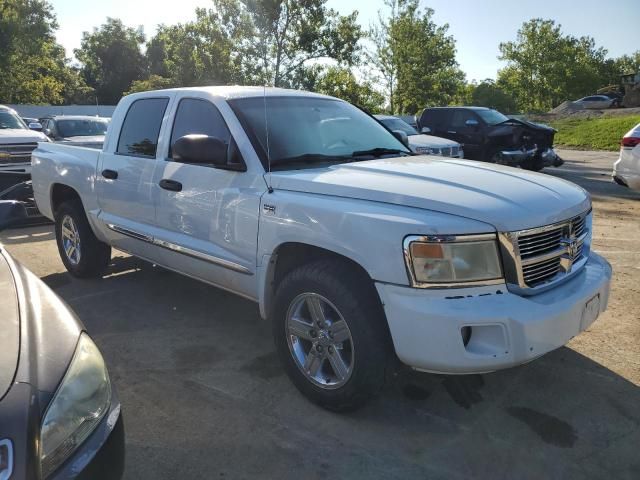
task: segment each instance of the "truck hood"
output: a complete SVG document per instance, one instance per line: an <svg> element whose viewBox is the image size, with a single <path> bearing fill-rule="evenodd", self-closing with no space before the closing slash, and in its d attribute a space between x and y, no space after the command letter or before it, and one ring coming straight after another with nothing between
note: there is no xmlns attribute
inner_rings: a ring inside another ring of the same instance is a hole
<svg viewBox="0 0 640 480"><path fill-rule="evenodd" d="M47 137L43 134L32 130L22 129L0 129L0 149L2 144L19 143L34 143L43 141L47 141Z"/></svg>
<svg viewBox="0 0 640 480"><path fill-rule="evenodd" d="M451 147L460 146L457 142L447 139L430 135L420 134L418 135L412 135L408 136L409 142L411 146L420 147Z"/></svg>
<svg viewBox="0 0 640 480"><path fill-rule="evenodd" d="M4 396L9 389L13 381L17 367L19 351L20 327L17 294L14 279L10 268L6 260L0 250L0 297L2 300L0 303L0 400Z"/></svg>
<svg viewBox="0 0 640 480"><path fill-rule="evenodd" d="M591 204L588 193L577 185L551 176L503 166L463 160L441 159L425 156L412 156L347 163L323 168L273 172L271 181L274 189L278 189L367 200L413 207L470 218L492 225L499 231L512 231L547 225L572 217L589 209Z"/></svg>

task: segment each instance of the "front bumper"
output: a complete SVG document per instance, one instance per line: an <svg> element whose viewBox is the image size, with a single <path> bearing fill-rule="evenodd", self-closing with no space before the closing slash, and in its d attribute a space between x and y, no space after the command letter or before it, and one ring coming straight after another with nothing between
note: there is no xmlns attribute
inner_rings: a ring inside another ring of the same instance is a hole
<svg viewBox="0 0 640 480"><path fill-rule="evenodd" d="M524 297L510 292L503 285L471 288L431 290L375 283L383 303L396 353L402 362L416 369L438 373L457 374L482 373L506 368L525 363L564 345L572 338L590 326L597 315L607 309L612 269L605 259L592 252L582 272L554 289L534 296ZM471 327L471 336L466 346L461 333L464 327Z"/></svg>
<svg viewBox="0 0 640 480"><path fill-rule="evenodd" d="M0 174L7 174L30 175L32 167L31 163L9 163L0 165Z"/></svg>
<svg viewBox="0 0 640 480"><path fill-rule="evenodd" d="M545 167L550 167L552 166L557 167L561 166L564 162L557 153L554 148L547 148L540 153L540 157L542 161L542 165Z"/></svg>
<svg viewBox="0 0 640 480"><path fill-rule="evenodd" d="M527 149L523 147L522 149L506 150L500 150L501 159L503 164L510 165L519 165L531 159L536 155L537 151L537 146L531 149Z"/></svg>

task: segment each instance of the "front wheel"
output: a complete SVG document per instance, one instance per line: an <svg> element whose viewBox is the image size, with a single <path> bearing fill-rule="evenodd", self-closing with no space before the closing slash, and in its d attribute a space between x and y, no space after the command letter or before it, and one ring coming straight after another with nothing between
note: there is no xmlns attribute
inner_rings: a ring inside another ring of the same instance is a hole
<svg viewBox="0 0 640 480"><path fill-rule="evenodd" d="M350 411L362 405L384 384L385 371L390 349L389 336L380 302L370 280L357 272L350 265L331 260L321 260L295 269L284 278L277 289L272 315L273 333L277 350L287 373L296 387L312 401L332 411Z"/></svg>

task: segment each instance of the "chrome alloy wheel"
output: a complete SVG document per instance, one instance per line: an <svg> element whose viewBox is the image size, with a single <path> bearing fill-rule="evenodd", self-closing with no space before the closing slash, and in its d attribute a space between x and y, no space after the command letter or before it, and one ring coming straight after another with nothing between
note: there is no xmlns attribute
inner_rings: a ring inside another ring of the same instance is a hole
<svg viewBox="0 0 640 480"><path fill-rule="evenodd" d="M81 242L77 227L72 217L68 215L65 215L62 220L61 225L61 232L63 248L67 258L71 264L76 265L80 262L81 254Z"/></svg>
<svg viewBox="0 0 640 480"><path fill-rule="evenodd" d="M351 333L346 322L335 306L327 299L319 294L311 293L302 293L293 300L288 310L286 319L287 337L288 346L297 366L312 383L324 389L335 389L340 387L348 381L353 371L354 363L354 351Z"/></svg>

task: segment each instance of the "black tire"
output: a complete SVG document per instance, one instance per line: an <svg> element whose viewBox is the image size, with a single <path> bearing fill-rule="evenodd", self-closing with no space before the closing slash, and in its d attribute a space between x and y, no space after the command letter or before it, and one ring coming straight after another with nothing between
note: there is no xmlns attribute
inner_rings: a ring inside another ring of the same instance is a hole
<svg viewBox="0 0 640 480"><path fill-rule="evenodd" d="M499 150L494 148L490 148L486 150L484 160L485 162L492 163L500 165L507 165L503 160Z"/></svg>
<svg viewBox="0 0 640 480"><path fill-rule="evenodd" d="M111 255L111 247L96 238L89 224L81 202L77 200L72 200L62 203L55 213L55 231L58 250L63 263L70 274L79 278L88 278L100 276L110 263ZM78 261L74 262L69 257L65 250L62 232L62 226L66 217L70 217L76 227L80 243L80 253Z"/></svg>
<svg viewBox="0 0 640 480"><path fill-rule="evenodd" d="M301 393L315 403L331 411L342 412L355 410L371 398L384 385L386 368L390 363L392 349L389 332L381 303L370 279L345 262L329 259L314 262L300 267L287 274L277 288L271 316L275 345L288 376ZM353 344L351 374L342 386L331 389L320 387L303 372L290 349L287 322L287 314L297 298L306 293L321 295L333 304L348 326Z"/></svg>

